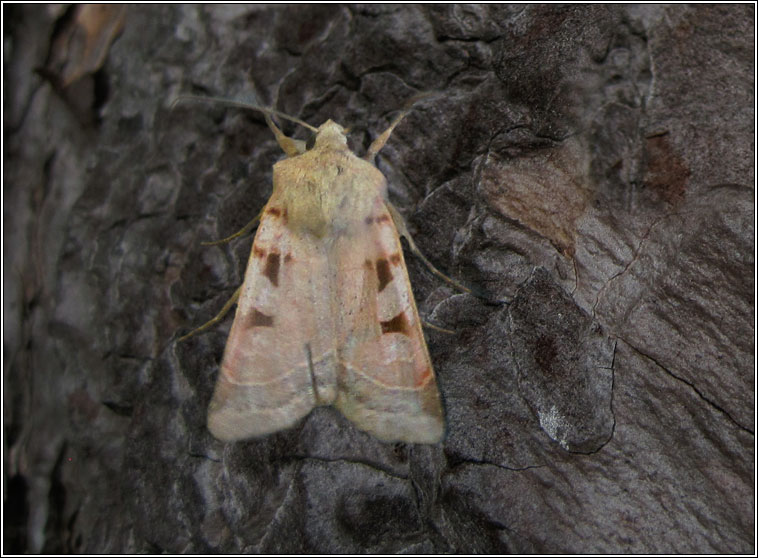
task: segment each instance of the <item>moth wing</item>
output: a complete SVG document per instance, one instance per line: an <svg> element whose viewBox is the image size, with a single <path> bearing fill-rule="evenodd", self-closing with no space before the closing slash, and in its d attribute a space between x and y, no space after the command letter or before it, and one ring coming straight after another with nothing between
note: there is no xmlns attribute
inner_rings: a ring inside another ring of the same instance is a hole
<svg viewBox="0 0 758 558"><path fill-rule="evenodd" d="M437 443L444 435L444 419L439 393L406 269L399 237L383 199L378 197L371 213L360 225L365 227L365 233L339 237L333 248L339 272L336 277L338 299L342 309L337 319L338 355L341 377L334 405L360 428L385 441L402 441L416 443Z"/></svg>
<svg viewBox="0 0 758 558"><path fill-rule="evenodd" d="M231 441L264 435L292 426L318 404L333 397L336 389L334 333L330 303L330 274L323 242L315 242L307 235L296 235L286 227L286 208L274 206L270 201L263 213L250 256L235 317L226 347L213 397L208 409L208 429L219 440Z"/></svg>

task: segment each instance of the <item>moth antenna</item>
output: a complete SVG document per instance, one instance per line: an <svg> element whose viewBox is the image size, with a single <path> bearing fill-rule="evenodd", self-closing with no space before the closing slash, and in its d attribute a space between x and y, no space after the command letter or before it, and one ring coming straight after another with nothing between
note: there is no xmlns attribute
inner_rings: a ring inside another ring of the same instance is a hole
<svg viewBox="0 0 758 558"><path fill-rule="evenodd" d="M317 128L296 117L291 116L276 110L259 106L254 104L241 102L228 99L191 95L185 94L177 97L171 104L170 109L173 110L178 103L185 101L211 102L233 107L257 111L291 121L304 127L314 132L318 132Z"/></svg>
<svg viewBox="0 0 758 558"><path fill-rule="evenodd" d="M440 92L435 90L429 90L420 92L408 99L404 105L402 110L409 110L418 102L424 99L440 95Z"/></svg>
<svg viewBox="0 0 758 558"><path fill-rule="evenodd" d="M407 101L398 115L393 120L387 129L373 141L363 158L367 161L373 162L377 154L382 148L388 140L394 129L405 117L412 109L414 104L421 100L439 94L435 91L427 91L416 94Z"/></svg>

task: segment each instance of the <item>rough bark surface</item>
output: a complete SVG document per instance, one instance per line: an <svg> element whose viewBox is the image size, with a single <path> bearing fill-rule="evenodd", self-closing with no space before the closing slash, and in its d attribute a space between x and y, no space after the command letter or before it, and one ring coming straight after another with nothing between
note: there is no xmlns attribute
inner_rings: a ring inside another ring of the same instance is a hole
<svg viewBox="0 0 758 558"><path fill-rule="evenodd" d="M401 6L133 6L102 67L80 80L81 94L62 91L34 70L48 65L66 8L35 5L5 6L4 342L5 552L504 553L754 553L754 9L752 5ZM316 125L329 118L353 129L352 146L361 153L410 96L430 89L440 94L422 101L398 128L377 161L421 249L439 268L485 293L482 299L453 291L409 255L409 269L422 315L457 334L428 330L427 337L445 404L448 428L444 443L433 446L385 444L357 430L334 410L321 407L291 430L246 443L221 444L207 432L205 417L231 318L212 331L178 344L175 338L213 316L240 283L252 239L206 248L199 242L232 234L250 220L266 202L279 150L260 115L209 104L170 104L182 92L267 103Z"/></svg>

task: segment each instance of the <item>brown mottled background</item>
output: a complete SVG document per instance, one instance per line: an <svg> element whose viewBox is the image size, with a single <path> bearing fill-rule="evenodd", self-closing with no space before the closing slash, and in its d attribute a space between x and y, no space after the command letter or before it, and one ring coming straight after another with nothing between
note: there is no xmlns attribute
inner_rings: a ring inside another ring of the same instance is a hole
<svg viewBox="0 0 758 558"><path fill-rule="evenodd" d="M108 13L82 35L70 30L80 14L64 6L4 5L4 228L3 323L5 552L566 553L754 553L754 542L754 179L754 5L394 6L128 6L123 21ZM446 408L448 431L443 445L384 444L355 429L332 409L320 408L295 428L257 441L223 445L208 434L204 419L230 322L180 345L174 339L213 316L240 282L252 239L210 249L199 242L235 232L258 212L270 192L271 167L280 154L260 115L218 106L170 103L180 92L259 100L318 125L328 117L353 128L352 145L361 153L407 98L428 89L441 94L421 101L377 159L422 251L445 272L485 292L481 299L453 291L409 256L410 273L421 311L429 321L457 331L453 336L431 330L426 333Z"/></svg>

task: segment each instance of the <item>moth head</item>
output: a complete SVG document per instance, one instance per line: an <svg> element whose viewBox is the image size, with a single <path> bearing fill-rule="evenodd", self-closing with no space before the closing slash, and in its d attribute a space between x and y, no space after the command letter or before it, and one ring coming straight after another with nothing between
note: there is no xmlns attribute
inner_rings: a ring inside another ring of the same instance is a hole
<svg viewBox="0 0 758 558"><path fill-rule="evenodd" d="M315 147L323 148L342 149L346 148L347 144L346 131L342 126L329 119L320 126L317 131L307 142L306 147L308 149Z"/></svg>

